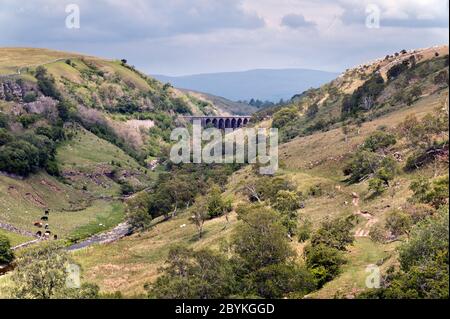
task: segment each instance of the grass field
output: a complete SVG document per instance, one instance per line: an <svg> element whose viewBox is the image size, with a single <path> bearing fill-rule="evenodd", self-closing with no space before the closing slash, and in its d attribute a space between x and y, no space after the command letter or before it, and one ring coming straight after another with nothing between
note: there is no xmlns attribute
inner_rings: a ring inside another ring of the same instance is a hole
<svg viewBox="0 0 450 319"><path fill-rule="evenodd" d="M5 274L7 275L0 276L0 299L5 299L10 297L10 295L9 291L12 287L12 284L10 279L11 275L12 274Z"/></svg>
<svg viewBox="0 0 450 319"><path fill-rule="evenodd" d="M78 57L82 56L78 53L73 53L53 50L37 48L0 48L0 74L4 74L15 73L18 67L24 67L31 66L48 63L58 59L64 59L72 57Z"/></svg>
<svg viewBox="0 0 450 319"><path fill-rule="evenodd" d="M352 298L356 293L360 292L366 288L366 279L370 272L366 270L368 266L380 264L380 269L385 270L387 265L393 261L388 258L395 256L395 248L398 242L387 245L382 245L376 244L367 238L359 238L353 245L349 247L349 251L347 255L348 260L347 264L342 267L342 274L332 281L327 283L323 288L316 292L309 295L308 298L328 298L343 297Z"/></svg>
<svg viewBox="0 0 450 319"><path fill-rule="evenodd" d="M204 228L205 232L202 240L198 240L195 226L188 221L190 214L184 213L169 221L160 223L147 232L130 236L113 243L94 246L74 252L73 256L83 269L83 279L88 282L95 282L101 287L102 291L109 292L119 291L129 296L138 295L144 293L144 284L152 281L158 276L158 268L162 266L167 256L170 247L177 244L184 244L196 248L203 248L207 247L217 249L229 238L236 221L235 215L230 216L230 224L227 223L224 217L219 218L206 222Z"/></svg>
<svg viewBox="0 0 450 319"><path fill-rule="evenodd" d="M70 178L65 182L43 173L36 174L24 179L13 178L5 175L0 175L0 220L26 230L36 232L33 222L39 219L47 207L51 212L49 224L53 232L63 237L70 235L77 237L83 237L112 227L123 221L123 204L119 201L112 198L120 195L120 186L104 174L111 171L110 161L114 161L121 164L121 169L132 172L138 176L135 178L147 183L150 179L150 172L146 175L143 168L132 158L125 154L122 150L84 130L78 130L73 139L66 142L58 148L57 159L63 174L73 173ZM95 199L109 197L110 199L98 200Z"/></svg>
<svg viewBox="0 0 450 319"><path fill-rule="evenodd" d="M25 236L15 233L0 229L0 235L6 236L10 241L11 245L11 247L13 247L25 242L32 240L33 238Z"/></svg>

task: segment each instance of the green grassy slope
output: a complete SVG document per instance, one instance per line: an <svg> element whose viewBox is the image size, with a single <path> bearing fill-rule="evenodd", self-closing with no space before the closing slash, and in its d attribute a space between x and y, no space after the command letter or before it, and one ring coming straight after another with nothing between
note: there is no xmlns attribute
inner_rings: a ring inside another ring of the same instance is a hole
<svg viewBox="0 0 450 319"><path fill-rule="evenodd" d="M319 184L324 191L321 196L308 196L304 209L300 210L300 214L309 217L316 228L325 217L354 213L359 209L371 212L380 222L391 208L403 205L411 194L408 187L415 174L400 174L396 180L398 184L394 196L388 192L374 199L368 197L367 182L351 185L343 183L342 161L370 134L382 124L394 128L409 114L415 114L420 117L433 110L440 102L446 91L420 100L408 107L363 124L359 134L351 136L346 143L340 129L317 133L306 137L300 137L280 146L280 155L283 168L276 173L294 182L304 194L312 187ZM229 225L224 217L205 222L205 236L201 241L197 240L195 226L189 223L189 214L183 213L166 222L158 223L150 230L142 234L129 237L108 245L95 246L74 253L74 258L83 265L85 280L99 284L102 290L110 292L119 291L130 296L144 293L143 285L154 280L158 274L157 269L162 266L171 245L181 243L197 249L203 247L219 249L230 237L237 223L235 213L231 213ZM348 262L342 269L342 273L334 280L328 283L320 290L307 296L311 298L351 297L365 288L366 267L372 264L379 264L383 270L396 261L395 248L399 242L387 244L375 243L367 237L357 237L354 245L350 246L347 254ZM252 176L251 169L247 167L235 173L229 180L226 193L233 196L235 205L246 200L242 194L242 187ZM292 244L301 260L304 245L293 240ZM367 228L367 221L360 217L354 231ZM359 208L352 205L352 192L359 194L360 198ZM426 169L419 174L430 175L434 173ZM445 172L445 167L441 167L439 172Z"/></svg>

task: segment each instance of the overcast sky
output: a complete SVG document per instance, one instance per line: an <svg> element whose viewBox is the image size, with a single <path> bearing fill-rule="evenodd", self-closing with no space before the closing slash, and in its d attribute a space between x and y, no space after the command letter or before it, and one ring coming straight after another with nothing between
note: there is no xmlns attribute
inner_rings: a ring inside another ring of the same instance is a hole
<svg viewBox="0 0 450 319"><path fill-rule="evenodd" d="M129 63L148 73L174 75L244 70L258 68L305 68L338 71L402 49L419 48L448 43L448 0L239 0L29 0L0 0L0 46L43 47L84 53L109 58L127 58ZM67 4L77 4L80 10L80 28L66 28ZM379 14L379 28L375 28L377 11Z"/></svg>

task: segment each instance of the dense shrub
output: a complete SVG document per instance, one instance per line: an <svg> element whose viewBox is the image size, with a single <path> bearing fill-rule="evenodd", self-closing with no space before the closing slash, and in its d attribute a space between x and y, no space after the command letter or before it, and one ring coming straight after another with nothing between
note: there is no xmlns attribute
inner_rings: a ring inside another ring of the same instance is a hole
<svg viewBox="0 0 450 319"><path fill-rule="evenodd" d="M443 207L438 214L429 217L422 221L412 228L409 240L399 247L399 258L401 269L396 271L392 268L382 281L382 286L378 289L371 289L361 294L358 298L397 299L448 299L449 295L449 262L448 258L449 254L448 250L449 236L449 222L448 207Z"/></svg>
<svg viewBox="0 0 450 319"><path fill-rule="evenodd" d="M335 248L322 244L318 245L309 245L305 247L304 253L306 260L306 264L317 281L318 288L322 287L325 283L335 278L340 272L340 267L347 262L344 257L343 252Z"/></svg>
<svg viewBox="0 0 450 319"><path fill-rule="evenodd" d="M0 128L0 146L4 145L12 141L14 136L5 129L4 128Z"/></svg>
<svg viewBox="0 0 450 319"><path fill-rule="evenodd" d="M389 80L395 79L397 77L404 71L408 69L408 63L406 62L402 63L399 63L390 68L387 73L387 76Z"/></svg>
<svg viewBox="0 0 450 319"><path fill-rule="evenodd" d="M52 175L59 175L58 169L55 161L56 143L45 135L28 133L18 136L14 136L5 131L0 132L0 140L4 140L0 144L0 171L3 171L24 176L33 173L42 168L47 169Z"/></svg>
<svg viewBox="0 0 450 319"><path fill-rule="evenodd" d="M0 112L0 128L6 128L9 126L8 122L9 124L9 119L8 115L4 114L5 113Z"/></svg>
<svg viewBox="0 0 450 319"><path fill-rule="evenodd" d="M344 217L336 218L331 220L327 219L321 223L320 227L313 235L311 239L311 243L313 246L322 244L331 247L335 248L339 250L345 251L347 246L354 242L354 237L351 231L353 227L353 217L349 216L350 217Z"/></svg>
<svg viewBox="0 0 450 319"><path fill-rule="evenodd" d="M435 179L431 181L424 178L420 178L411 183L410 188L413 191L413 195L411 199L413 202L420 203L428 204L438 209L442 205L448 205L449 183L449 176L445 175Z"/></svg>
<svg viewBox="0 0 450 319"><path fill-rule="evenodd" d="M23 100L26 103L30 103L36 101L37 97L37 96L36 92L32 91L31 91L29 92L28 92L24 95Z"/></svg>
<svg viewBox="0 0 450 319"><path fill-rule="evenodd" d="M256 295L266 298L272 299L277 298L281 298L294 292L296 297L301 297L312 291L316 288L316 281L314 276L309 270L294 263L287 263L285 264L278 264L272 265L262 268L251 274L250 278L251 286L250 290L254 291Z"/></svg>
<svg viewBox="0 0 450 319"><path fill-rule="evenodd" d="M370 152L371 151L360 150L353 156L348 164L343 169L344 174L349 176L347 180L350 183L355 183L360 182L368 178L373 177L383 181L386 186L389 186L389 181L393 179L398 169L395 159L390 156L385 157L376 153Z"/></svg>
<svg viewBox="0 0 450 319"><path fill-rule="evenodd" d="M368 137L367 137L362 146L363 149L374 152L380 150L380 149L384 149L395 144L396 144L396 139L394 135L383 131L377 131L373 133Z"/></svg>
<svg viewBox="0 0 450 319"><path fill-rule="evenodd" d="M0 265L5 264L9 264L14 259L14 255L12 249L11 251L11 247L10 242L8 238L0 234Z"/></svg>
<svg viewBox="0 0 450 319"><path fill-rule="evenodd" d="M59 100L61 99L61 95L56 86L55 81L53 77L47 73L47 71L44 67L40 66L36 69L35 74L35 76L37 80L39 90L46 96L52 97L53 98Z"/></svg>
<svg viewBox="0 0 450 319"><path fill-rule="evenodd" d="M284 108L277 112L273 115L272 127L280 129L287 125L289 122L294 121L298 118L298 112L296 108L290 107L292 108Z"/></svg>
<svg viewBox="0 0 450 319"><path fill-rule="evenodd" d="M392 235L392 236L396 237L400 236L404 234L408 234L412 225L412 221L411 216L399 210L394 210L389 213L386 218L386 228Z"/></svg>
<svg viewBox="0 0 450 319"><path fill-rule="evenodd" d="M230 263L222 256L209 250L194 251L183 247L175 247L170 250L162 275L158 278L154 284L146 286L149 298L168 299L178 299L180 298L201 299L227 298L233 292L234 280L234 275Z"/></svg>

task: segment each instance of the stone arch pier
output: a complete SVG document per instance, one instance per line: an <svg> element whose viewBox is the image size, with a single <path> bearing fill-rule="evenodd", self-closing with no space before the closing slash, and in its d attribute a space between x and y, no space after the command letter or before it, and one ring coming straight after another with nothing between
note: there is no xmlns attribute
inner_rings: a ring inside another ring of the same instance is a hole
<svg viewBox="0 0 450 319"><path fill-rule="evenodd" d="M243 127L249 124L251 116L185 116L182 118L189 120L190 122L194 122L196 120L201 122L202 127L214 127L220 129L230 128L234 129L238 128Z"/></svg>

